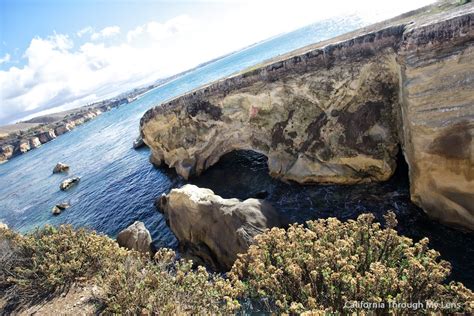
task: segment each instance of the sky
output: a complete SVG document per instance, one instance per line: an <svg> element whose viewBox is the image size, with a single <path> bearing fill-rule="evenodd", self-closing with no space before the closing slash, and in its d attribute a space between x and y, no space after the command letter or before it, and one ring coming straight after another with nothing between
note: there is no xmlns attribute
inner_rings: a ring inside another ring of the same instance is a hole
<svg viewBox="0 0 474 316"><path fill-rule="evenodd" d="M403 0L391 1L369 0L339 0L335 1L305 0L193 0L156 1L144 0L0 0L0 126L33 116L72 108L113 96L138 86L152 82L190 68L206 61L276 35L288 32L333 16L355 14L368 21L375 22L433 2L433 0Z"/></svg>

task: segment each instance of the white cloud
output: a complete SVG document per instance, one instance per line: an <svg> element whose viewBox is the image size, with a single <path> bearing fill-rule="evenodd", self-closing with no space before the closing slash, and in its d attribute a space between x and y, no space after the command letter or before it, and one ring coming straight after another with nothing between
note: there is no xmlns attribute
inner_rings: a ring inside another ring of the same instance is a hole
<svg viewBox="0 0 474 316"><path fill-rule="evenodd" d="M91 40L93 40L95 41L102 38L106 38L114 36L120 34L120 27L118 26L108 26L110 27L105 27L105 28L98 32L96 32L91 35Z"/></svg>
<svg viewBox="0 0 474 316"><path fill-rule="evenodd" d="M88 26L82 29L75 33L79 37L85 36L83 35L91 33L93 32L93 28L90 26Z"/></svg>
<svg viewBox="0 0 474 316"><path fill-rule="evenodd" d="M0 65L4 63L5 63L9 62L11 58L10 54L7 53L3 56L5 57L0 57Z"/></svg>

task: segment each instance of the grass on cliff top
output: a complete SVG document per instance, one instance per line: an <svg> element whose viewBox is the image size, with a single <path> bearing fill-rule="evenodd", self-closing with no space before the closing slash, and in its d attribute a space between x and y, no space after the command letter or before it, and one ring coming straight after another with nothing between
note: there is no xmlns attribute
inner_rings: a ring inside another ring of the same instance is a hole
<svg viewBox="0 0 474 316"><path fill-rule="evenodd" d="M474 307L474 294L460 283L444 284L450 272L450 263L439 259L439 253L428 248L427 238L415 244L408 238L398 235L394 228L397 222L393 213L386 215L386 228L381 227L370 214L361 215L358 219L342 223L334 218L307 222L305 226L295 224L286 229L274 228L258 236L246 254L240 255L227 277L210 273L203 267L193 267L192 262L178 259L172 250L160 249L153 258L120 248L110 238L83 229L75 230L70 226L46 227L27 235L20 235L10 230L0 229L0 294L8 303L6 312L17 311L64 293L70 287L82 282L93 282L103 290L97 300L101 303L97 312L104 314L230 314L239 312L242 302L259 302L265 312L298 314L308 312L365 313L347 302L357 301L387 304L375 313L409 313L389 306L388 302L420 302L451 303L447 309L439 310L425 305L416 313L437 312L472 312Z"/></svg>

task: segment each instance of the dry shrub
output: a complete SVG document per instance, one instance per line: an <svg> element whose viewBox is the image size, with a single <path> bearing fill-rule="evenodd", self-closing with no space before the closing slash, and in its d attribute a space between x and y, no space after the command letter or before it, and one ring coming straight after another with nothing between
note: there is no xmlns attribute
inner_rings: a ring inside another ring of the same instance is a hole
<svg viewBox="0 0 474 316"><path fill-rule="evenodd" d="M104 301L105 313L136 315L136 314L149 315L184 315L191 315L228 314L238 309L239 303L233 299L237 294L236 288L231 287L230 282L217 275L210 274L201 265L196 269L192 269L192 261L177 260L174 252L167 249L162 249L155 254L154 260L150 260L144 257L129 257L126 262L110 275L105 282L107 295Z"/></svg>
<svg viewBox="0 0 474 316"><path fill-rule="evenodd" d="M384 309L374 311L378 313L404 313L409 311L389 307L387 302L453 302L454 307L442 310L446 313L456 311L469 312L473 310L474 294L460 283L442 284L450 272L450 263L439 259L439 253L428 248L428 239L424 239L414 244L411 239L398 235L394 228L397 223L394 213L390 212L385 217L388 227L383 230L379 224L373 222L374 218L372 214L360 215L356 221L352 220L343 223L334 218L307 222L307 226L293 224L287 230L274 228L256 237L256 243L250 247L247 253L239 256L229 275L234 284L241 284L245 289L247 298L270 299L276 307L273 311L297 313L305 311L321 311L347 313L362 311L356 308L344 308L345 303L350 301L386 303ZM428 312L428 308L416 312Z"/></svg>
<svg viewBox="0 0 474 316"><path fill-rule="evenodd" d="M7 229L0 229L0 245L2 252L0 256L0 285L7 300L19 303L33 303L40 299L66 291L74 282L97 275L107 273L114 266L118 265L127 252L119 247L116 243L109 238L84 229L74 229L69 224L58 228L47 226L24 236Z"/></svg>

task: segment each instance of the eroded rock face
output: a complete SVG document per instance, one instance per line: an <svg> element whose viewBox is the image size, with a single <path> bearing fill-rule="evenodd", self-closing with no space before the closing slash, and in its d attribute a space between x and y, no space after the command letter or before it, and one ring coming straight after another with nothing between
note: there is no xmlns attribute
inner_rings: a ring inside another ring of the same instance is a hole
<svg viewBox="0 0 474 316"><path fill-rule="evenodd" d="M29 139L30 147L30 148L34 149L32 148L37 148L41 146L41 143L38 137L33 137Z"/></svg>
<svg viewBox="0 0 474 316"><path fill-rule="evenodd" d="M192 256L197 257L210 266L218 270L226 270L230 269L238 254L244 253L252 242L255 235L262 233L265 229L282 225L281 221L277 213L269 203L263 200L249 199L242 201L235 199L224 199L216 194L211 190L188 184L179 189L174 189L167 195L163 195L158 202L160 212L164 214L171 229L179 240L181 249Z"/></svg>
<svg viewBox="0 0 474 316"><path fill-rule="evenodd" d="M119 233L117 237L117 241L119 245L128 249L134 250L145 253L151 253L151 248L152 240L151 236L149 232L146 228L143 222L137 221L131 225L127 228Z"/></svg>
<svg viewBox="0 0 474 316"><path fill-rule="evenodd" d="M329 183L350 184L362 182L387 180L394 171L397 146L401 145L410 168L411 195L414 202L420 206L431 216L445 222L474 230L474 169L473 165L474 103L474 4L467 4L439 14L417 16L414 23L389 27L354 38L309 51L215 83L179 97L146 112L141 121L141 133L145 142L151 149L150 161L156 165L165 163L186 178L198 174L218 161L223 154L238 149L249 149L267 155L270 172L273 176L302 183Z"/></svg>
<svg viewBox="0 0 474 316"><path fill-rule="evenodd" d="M19 152L23 154L24 153L30 150L30 144L28 140L20 140L19 145L18 143L18 148Z"/></svg>
<svg viewBox="0 0 474 316"><path fill-rule="evenodd" d="M49 130L39 134L38 137L41 143L43 144L48 142L56 138L56 135L53 129Z"/></svg>
<svg viewBox="0 0 474 316"><path fill-rule="evenodd" d="M13 156L14 150L14 146L12 145L4 145L0 147L0 163L5 162Z"/></svg>
<svg viewBox="0 0 474 316"><path fill-rule="evenodd" d="M395 60L394 43L402 29L395 27L376 33L381 40L375 44L366 38L359 39L350 46L342 44L335 45L265 68L257 75L241 75L188 94L147 112L141 122L141 131L145 142L152 150L152 161L156 164L164 162L186 178L200 173L218 161L221 156L231 151L239 149L253 150L267 156L269 169L272 176L303 183L335 183L348 184L387 180L394 171L397 148L398 68Z"/></svg>
<svg viewBox="0 0 474 316"><path fill-rule="evenodd" d="M403 140L406 158L410 168L411 199L433 217L450 224L474 230L474 94L474 14L471 6L470 13L459 17L452 17L433 25L408 28L406 32L407 39L401 48L400 53L404 82L402 91L403 103Z"/></svg>

